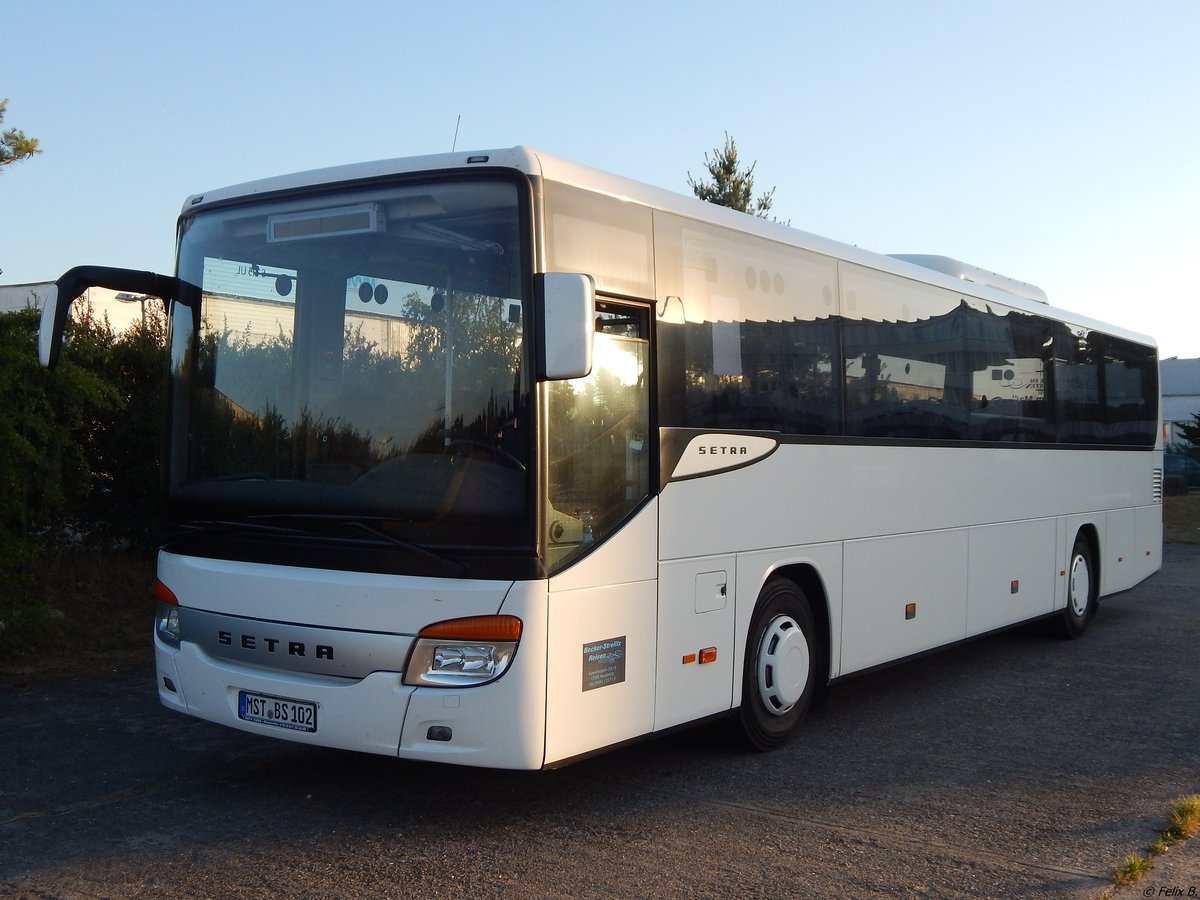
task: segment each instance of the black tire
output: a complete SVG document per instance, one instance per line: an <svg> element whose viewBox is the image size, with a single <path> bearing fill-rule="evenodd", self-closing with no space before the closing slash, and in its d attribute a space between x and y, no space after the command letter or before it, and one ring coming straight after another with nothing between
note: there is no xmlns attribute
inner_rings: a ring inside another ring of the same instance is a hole
<svg viewBox="0 0 1200 900"><path fill-rule="evenodd" d="M1067 567L1067 603L1058 620L1057 632L1063 639L1077 639L1082 637L1097 608L1099 584L1089 542L1080 534L1076 538Z"/></svg>
<svg viewBox="0 0 1200 900"><path fill-rule="evenodd" d="M775 749L787 740L803 720L812 702L820 675L822 656L811 609L803 591L791 580L776 578L768 582L760 595L749 629L743 671L742 699L738 717L741 741L753 749L764 751Z"/></svg>

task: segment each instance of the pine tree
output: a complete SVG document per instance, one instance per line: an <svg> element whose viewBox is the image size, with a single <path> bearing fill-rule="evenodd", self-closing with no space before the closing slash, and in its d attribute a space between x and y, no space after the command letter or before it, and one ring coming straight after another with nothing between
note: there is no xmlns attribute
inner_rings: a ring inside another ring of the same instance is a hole
<svg viewBox="0 0 1200 900"><path fill-rule="evenodd" d="M22 130L13 128L0 133L0 172L4 171L3 167L20 160L27 159L42 152L40 148L38 139L27 137ZM8 99L0 100L0 125L3 121Z"/></svg>
<svg viewBox="0 0 1200 900"><path fill-rule="evenodd" d="M688 183L697 197L703 200L752 214L766 219L773 203L774 187L769 191L753 199L753 174L756 162L742 170L734 140L726 131L724 148L714 148L711 156L705 153L705 162L711 181L696 181L688 172Z"/></svg>
<svg viewBox="0 0 1200 900"><path fill-rule="evenodd" d="M1193 414L1193 423L1179 423L1179 429L1182 433L1184 437L1192 446L1193 452L1200 451L1200 413Z"/></svg>

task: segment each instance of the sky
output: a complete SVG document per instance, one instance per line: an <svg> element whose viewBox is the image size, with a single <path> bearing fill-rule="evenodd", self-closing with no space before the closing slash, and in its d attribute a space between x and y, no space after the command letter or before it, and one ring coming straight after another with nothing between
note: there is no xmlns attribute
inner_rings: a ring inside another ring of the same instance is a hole
<svg viewBox="0 0 1200 900"><path fill-rule="evenodd" d="M522 144L687 195L688 176L705 177L704 157L732 134L743 162L754 163L756 193L775 187L772 215L802 230L879 252L942 254L1040 286L1054 305L1153 336L1163 357L1200 357L1200 0L883 0L512 2L226 2L47 2L6 5L2 19L0 97L10 98L4 125L40 139L44 154L0 170L0 285L47 281L80 263L172 271L175 221L187 195L263 177L351 162Z"/></svg>

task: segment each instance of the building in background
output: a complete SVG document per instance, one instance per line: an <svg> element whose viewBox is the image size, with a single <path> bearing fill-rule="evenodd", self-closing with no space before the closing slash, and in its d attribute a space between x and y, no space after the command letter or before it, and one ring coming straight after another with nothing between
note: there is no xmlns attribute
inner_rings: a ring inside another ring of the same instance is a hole
<svg viewBox="0 0 1200 900"><path fill-rule="evenodd" d="M1200 358L1194 359L1169 358L1160 361L1160 379L1162 398L1162 415L1164 426L1164 440L1167 447L1188 443L1179 427L1180 423L1194 424L1194 415L1200 412Z"/></svg>
<svg viewBox="0 0 1200 900"><path fill-rule="evenodd" d="M40 282L42 283L7 285L0 285L0 312L15 311L31 307L40 309L42 301L53 282Z"/></svg>
<svg viewBox="0 0 1200 900"><path fill-rule="evenodd" d="M107 317L112 329L119 334L142 315L146 301L160 302L153 298L144 298L121 295L115 291L94 287L87 290L84 295L85 301L90 302L95 315L101 319ZM26 284L0 285L0 312L16 311L29 308L39 309L53 282L39 282ZM81 304L76 304L75 309L79 308Z"/></svg>

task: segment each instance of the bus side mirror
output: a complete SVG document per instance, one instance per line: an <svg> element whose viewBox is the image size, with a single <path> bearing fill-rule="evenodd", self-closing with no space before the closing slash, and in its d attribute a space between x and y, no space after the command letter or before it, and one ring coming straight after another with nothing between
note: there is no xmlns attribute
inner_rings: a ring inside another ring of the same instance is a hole
<svg viewBox="0 0 1200 900"><path fill-rule="evenodd" d="M176 278L150 272L95 266L74 267L61 276L48 292L43 305L39 327L38 346L39 360L42 366L52 368L57 362L62 343L67 318L72 303L90 287L101 287L123 292L160 297L167 306L172 299L199 310L199 289Z"/></svg>
<svg viewBox="0 0 1200 900"><path fill-rule="evenodd" d="M72 300L61 301L58 285L54 284L50 288L43 302L38 335L38 348L39 362L43 367L52 368L56 365L61 346L65 322Z"/></svg>
<svg viewBox="0 0 1200 900"><path fill-rule="evenodd" d="M564 380L583 377L591 373L595 319L595 290L592 278L586 275L559 273L545 273L536 277L537 297L541 323L538 359L539 376L545 380Z"/></svg>

